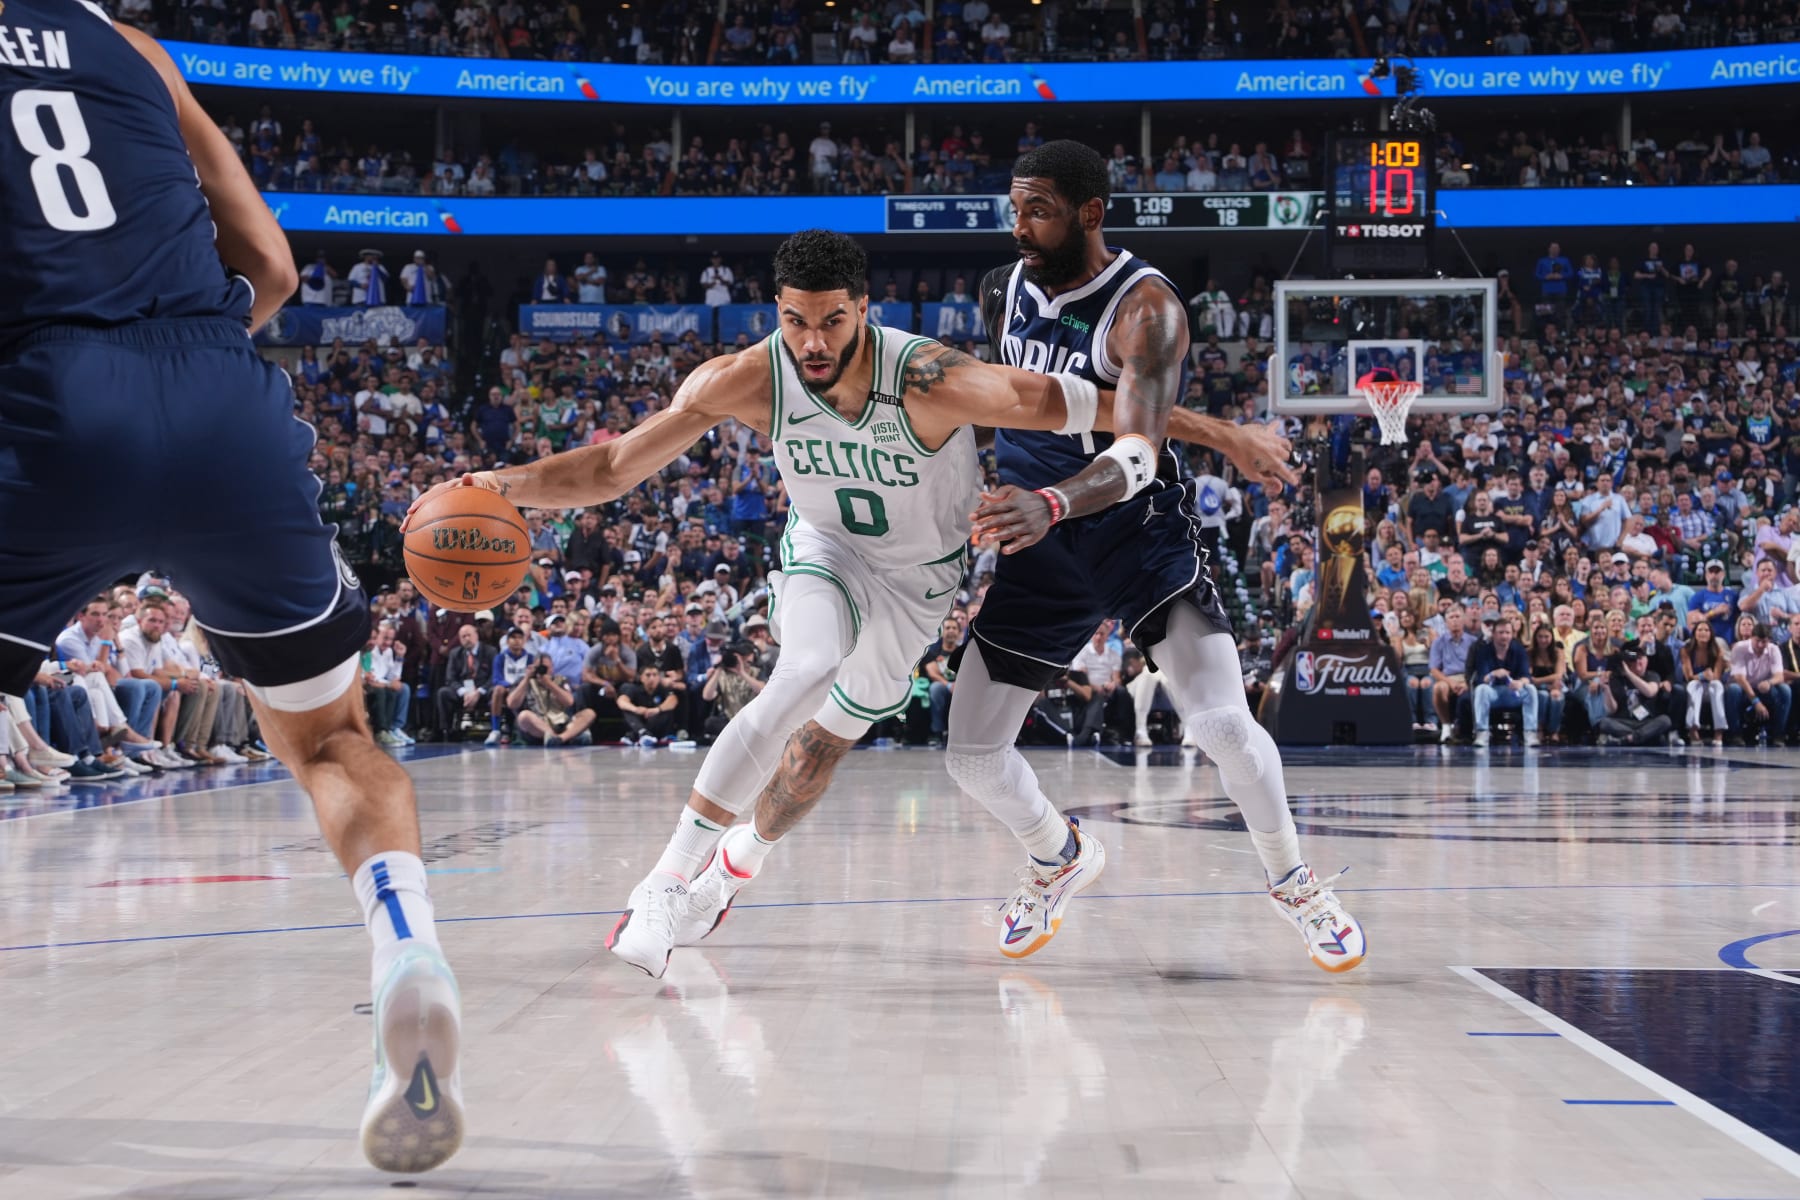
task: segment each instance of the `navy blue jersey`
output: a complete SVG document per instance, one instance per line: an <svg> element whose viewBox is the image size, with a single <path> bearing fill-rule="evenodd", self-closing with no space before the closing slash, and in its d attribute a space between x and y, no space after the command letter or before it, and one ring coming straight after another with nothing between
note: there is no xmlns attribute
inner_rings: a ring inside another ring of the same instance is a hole
<svg viewBox="0 0 1800 1200"><path fill-rule="evenodd" d="M115 325L146 318L235 315L247 312L246 289L230 286L214 245L214 226L179 128L172 96L158 71L114 29L100 8L83 0L5 0L0 16L0 193L0 345L50 324Z"/></svg>
<svg viewBox="0 0 1800 1200"><path fill-rule="evenodd" d="M1115 258L1101 273L1085 285L1050 298L1025 278L1022 262L990 272L982 286L982 303L991 341L1001 363L1035 372L1074 374L1107 388L1118 384L1119 366L1108 359L1105 344L1121 300L1132 286L1150 277L1180 294L1161 272L1128 251L1112 248ZM996 464L1003 482L1029 489L1051 486L1079 473L1112 444L1111 434L1062 435L1038 431L998 430L995 436ZM1164 451L1158 473L1163 486L1180 478L1180 468L1172 452Z"/></svg>

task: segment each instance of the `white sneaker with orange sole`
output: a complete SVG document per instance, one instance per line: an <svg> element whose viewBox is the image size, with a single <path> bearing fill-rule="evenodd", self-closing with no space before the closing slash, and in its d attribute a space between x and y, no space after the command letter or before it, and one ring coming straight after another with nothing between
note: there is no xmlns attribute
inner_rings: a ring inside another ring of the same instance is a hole
<svg viewBox="0 0 1800 1200"><path fill-rule="evenodd" d="M1069 823L1077 838L1077 855L1067 863L1052 868L1030 859L1018 872L1019 886L1001 910L1004 915L999 937L999 951L1008 958L1024 958L1044 947L1058 932L1070 901L1098 879L1105 868L1105 847L1090 834L1081 833L1074 818Z"/></svg>
<svg viewBox="0 0 1800 1200"><path fill-rule="evenodd" d="M1278 913L1297 927L1312 961L1323 970L1334 973L1346 972L1358 966L1366 956L1366 940L1360 923L1343 909L1330 886L1345 872L1319 880L1308 866L1303 864L1282 880L1269 886L1270 899Z"/></svg>

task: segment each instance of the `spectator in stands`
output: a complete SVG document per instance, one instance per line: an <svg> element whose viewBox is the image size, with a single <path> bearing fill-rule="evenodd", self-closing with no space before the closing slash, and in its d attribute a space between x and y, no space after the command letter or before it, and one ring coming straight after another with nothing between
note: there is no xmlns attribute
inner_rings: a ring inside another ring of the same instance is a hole
<svg viewBox="0 0 1800 1200"><path fill-rule="evenodd" d="M1720 747L1730 723L1726 707L1726 685L1724 679L1729 660L1710 622L1704 619L1696 619L1691 634L1681 652L1682 675L1686 682L1688 701L1686 716L1687 739L1690 744L1700 744L1702 715L1710 708L1713 729L1710 743Z"/></svg>
<svg viewBox="0 0 1800 1200"><path fill-rule="evenodd" d="M163 690L152 680L138 678L121 669L114 628L108 614L108 598L99 595L82 607L74 622L57 637L55 647L56 660L70 672L71 681L80 685L88 696L90 714L106 744L138 747L132 753L142 753L154 747L150 734Z"/></svg>
<svg viewBox="0 0 1800 1200"><path fill-rule="evenodd" d="M1771 641L1769 626L1758 622L1753 624L1748 636L1732 646L1730 661L1730 683L1727 688L1726 706L1732 738L1765 743L1785 735L1792 695L1790 686L1784 682L1779 651ZM1755 721L1754 735L1747 730L1747 721Z"/></svg>
<svg viewBox="0 0 1800 1200"><path fill-rule="evenodd" d="M675 731L680 696L667 685L662 671L650 662L640 662L637 682L626 686L617 703L630 735L642 746L651 747L668 740Z"/></svg>
<svg viewBox="0 0 1800 1200"><path fill-rule="evenodd" d="M439 731L449 739L454 740L464 720L473 723L478 714L488 711L496 653L493 647L481 642L475 625L463 624L457 628L457 646L446 656L444 684L436 693Z"/></svg>
<svg viewBox="0 0 1800 1200"><path fill-rule="evenodd" d="M338 277L336 271L329 265L325 250L318 250L312 263L300 270L300 302L307 305L328 305L333 303L334 295L333 281Z"/></svg>
<svg viewBox="0 0 1800 1200"><path fill-rule="evenodd" d="M700 284L704 291L704 300L708 306L718 307L732 302L732 288L736 280L732 269L724 263L722 252L714 250L709 264L700 274Z"/></svg>
<svg viewBox="0 0 1800 1200"><path fill-rule="evenodd" d="M1441 742L1449 742L1455 733L1457 722L1457 704L1468 689L1467 674L1469 659L1479 639L1464 629L1464 613L1460 605L1454 605L1444 613L1445 631L1433 641L1429 656L1429 667L1433 683L1433 705L1438 717Z"/></svg>
<svg viewBox="0 0 1800 1200"><path fill-rule="evenodd" d="M378 743L389 746L412 745L413 739L405 732L410 706L410 690L402 678L405 651L396 645L396 625L384 620L374 630L373 639L363 664L363 680L370 722Z"/></svg>
<svg viewBox="0 0 1800 1200"><path fill-rule="evenodd" d="M895 26L887 46L887 62L897 64L909 64L915 61L917 50L909 26L901 22Z"/></svg>
<svg viewBox="0 0 1800 1200"><path fill-rule="evenodd" d="M578 704L574 687L568 679L558 674L549 656L538 656L534 661L524 681L509 693L508 706L515 713L519 736L532 743L549 746L586 745L593 740L589 730L597 715L596 710Z"/></svg>
<svg viewBox="0 0 1800 1200"><path fill-rule="evenodd" d="M584 254L583 263L574 272L578 301L583 304L606 304L607 270L592 250Z"/></svg>
<svg viewBox="0 0 1800 1200"><path fill-rule="evenodd" d="M1527 651L1514 640L1512 624L1491 613L1482 618L1491 631L1491 638L1475 642L1470 648L1465 667L1465 679L1474 683L1473 702L1474 742L1477 747L1489 745L1489 717L1493 708L1514 709L1521 711L1526 747L1538 745L1538 701L1532 686L1532 670Z"/></svg>
<svg viewBox="0 0 1800 1200"><path fill-rule="evenodd" d="M358 263L350 269L348 277L351 287L351 305L381 306L392 302L390 295L391 282L387 269L381 264L382 252L378 249L369 248L360 251Z"/></svg>
<svg viewBox="0 0 1800 1200"><path fill-rule="evenodd" d="M409 305L424 305L441 304L445 297L443 285L434 266L430 265L426 250L414 250L413 260L401 269L401 285L403 301Z"/></svg>
<svg viewBox="0 0 1800 1200"><path fill-rule="evenodd" d="M534 304L551 304L568 302L573 298L568 282L561 272L557 260L553 257L546 259L543 269L533 286L532 297Z"/></svg>

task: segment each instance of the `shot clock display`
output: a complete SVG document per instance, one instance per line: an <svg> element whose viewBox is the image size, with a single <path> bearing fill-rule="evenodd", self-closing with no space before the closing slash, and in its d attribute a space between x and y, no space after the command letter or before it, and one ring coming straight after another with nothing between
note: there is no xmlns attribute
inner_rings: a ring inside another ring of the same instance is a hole
<svg viewBox="0 0 1800 1200"><path fill-rule="evenodd" d="M1329 218L1325 223L1328 268L1331 272L1417 274L1430 268L1434 225L1433 154L1428 136L1414 134L1339 134L1328 136L1326 147Z"/></svg>

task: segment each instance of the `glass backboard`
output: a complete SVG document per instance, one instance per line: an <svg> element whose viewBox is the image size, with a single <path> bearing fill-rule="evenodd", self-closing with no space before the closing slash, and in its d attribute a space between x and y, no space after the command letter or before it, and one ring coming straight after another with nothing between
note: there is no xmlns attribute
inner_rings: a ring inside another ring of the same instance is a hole
<svg viewBox="0 0 1800 1200"><path fill-rule="evenodd" d="M1503 355L1497 332L1496 284L1489 280L1286 280L1275 284L1274 349L1269 370L1270 411L1281 414L1367 414L1368 406L1355 389L1357 381L1378 370L1425 384L1413 412L1496 413L1504 402Z"/></svg>

